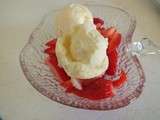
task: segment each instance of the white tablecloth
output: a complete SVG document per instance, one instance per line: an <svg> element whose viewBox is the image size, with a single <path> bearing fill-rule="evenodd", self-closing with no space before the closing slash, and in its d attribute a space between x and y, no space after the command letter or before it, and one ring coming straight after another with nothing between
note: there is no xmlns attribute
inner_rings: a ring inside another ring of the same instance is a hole
<svg viewBox="0 0 160 120"><path fill-rule="evenodd" d="M34 28L39 22L44 14L53 9L65 3L69 2L69 0L0 0L0 116L5 120L108 120L156 120L160 119L160 107L159 103L160 99L160 63L160 56L148 56L140 58L143 66L145 70L147 81L143 92L139 99L138 99L133 103L126 107L117 110L109 111L92 111L73 108L59 104L50 100L35 90L29 83L24 76L20 67L19 60L19 55L20 51L27 41L30 34ZM124 1L120 0L107 1L104 0L104 3L120 7L128 11L132 14L136 16L137 22L137 28L133 38L136 39L146 36L150 38L155 42L160 45L160 15L159 10L157 10L151 0L128 0ZM99 0L99 2L103 0Z"/></svg>

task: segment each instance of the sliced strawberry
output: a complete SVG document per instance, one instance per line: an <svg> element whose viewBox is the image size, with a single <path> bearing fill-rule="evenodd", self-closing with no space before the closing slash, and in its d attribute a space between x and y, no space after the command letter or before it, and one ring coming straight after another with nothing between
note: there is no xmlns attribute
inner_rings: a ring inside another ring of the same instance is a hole
<svg viewBox="0 0 160 120"><path fill-rule="evenodd" d="M56 40L53 40L49 41L46 45L50 47L46 49L45 52L46 53L50 56L49 57L47 60L47 64L48 64L50 68L53 72L59 81L62 86L66 88L66 92L67 90L68 92L72 90L73 87L71 81L70 83L70 78L66 73L62 67L61 69L58 65L57 56L56 58L55 50Z"/></svg>
<svg viewBox="0 0 160 120"><path fill-rule="evenodd" d="M103 23L105 22L101 19L97 17L95 17L94 16L93 21L96 26L98 23L101 25L105 24Z"/></svg>
<svg viewBox="0 0 160 120"><path fill-rule="evenodd" d="M66 88L66 92L71 92L73 90L73 86L70 80L70 78L66 73L64 70L65 69L60 68L58 65L57 59L56 56L52 56L52 58L49 58L47 62L47 63L52 71L53 71L53 75L54 73L55 75L57 78L57 79L64 88Z"/></svg>
<svg viewBox="0 0 160 120"><path fill-rule="evenodd" d="M103 31L107 30L103 27L99 27L99 29L97 26L96 28L101 35L105 38L107 38L103 35Z"/></svg>
<svg viewBox="0 0 160 120"><path fill-rule="evenodd" d="M114 75L116 71L117 67L118 56L117 49L121 41L121 34L116 31L115 31L113 35L111 35L113 36L108 39L110 39L109 44L107 49L107 53L109 60L109 66L107 70L107 74L112 75Z"/></svg>
<svg viewBox="0 0 160 120"><path fill-rule="evenodd" d="M127 76L125 72L123 70L120 75L120 78L119 79L112 82L113 83L113 87L118 88L122 86L122 84L123 86L127 79Z"/></svg>
<svg viewBox="0 0 160 120"><path fill-rule="evenodd" d="M46 46L50 47L54 47L56 44L57 39L52 39L54 40L51 40L45 44Z"/></svg>
<svg viewBox="0 0 160 120"><path fill-rule="evenodd" d="M53 48L50 47L46 49L45 48L44 52L49 55L53 54Z"/></svg>
<svg viewBox="0 0 160 120"><path fill-rule="evenodd" d="M53 72L61 83L64 81L66 81L70 80L70 78L66 73L62 67L61 69L58 65L57 59L55 55L53 56L52 57L48 59L48 64Z"/></svg>
<svg viewBox="0 0 160 120"><path fill-rule="evenodd" d="M101 23L97 23L96 25L96 29L101 29L102 26Z"/></svg>
<svg viewBox="0 0 160 120"><path fill-rule="evenodd" d="M58 64L57 58L55 53L55 49L56 41L53 42L53 40L49 42L48 41L48 45L50 45L50 47L45 50L45 53L49 54L50 57L47 59L47 63L56 74L58 78L61 78L59 79L65 81L70 79L70 77L67 77L69 76L65 73L64 69L59 67Z"/></svg>
<svg viewBox="0 0 160 120"><path fill-rule="evenodd" d="M82 89L84 90L75 90L73 91L76 95L90 99L95 100L101 99L109 97L111 97L115 94L112 92L113 85L112 87L112 81L106 80L104 80L100 79L102 80L97 80L91 84L90 84L87 86Z"/></svg>
<svg viewBox="0 0 160 120"><path fill-rule="evenodd" d="M83 88L91 84L97 80L97 79L92 78L94 79L89 79L83 80L85 79L80 80L81 85L82 83L82 88Z"/></svg>
<svg viewBox="0 0 160 120"><path fill-rule="evenodd" d="M45 49L44 52L50 56L52 56L55 52L56 43L56 39L54 39L50 41L45 44L45 45L49 47Z"/></svg>
<svg viewBox="0 0 160 120"><path fill-rule="evenodd" d="M108 47L108 50L106 51L110 52L117 48L118 48L119 45L121 41L121 34L116 31L112 36L110 39Z"/></svg>
<svg viewBox="0 0 160 120"><path fill-rule="evenodd" d="M114 51L108 53L108 49L107 52L107 53L109 60L109 64L108 68L106 72L108 75L114 75L116 71L117 67L118 55L117 51L116 50L112 50Z"/></svg>
<svg viewBox="0 0 160 120"><path fill-rule="evenodd" d="M101 33L101 31L106 30L103 26L101 28L100 26L97 30Z"/></svg>
<svg viewBox="0 0 160 120"><path fill-rule="evenodd" d="M106 29L98 29L98 30L104 38L105 38L109 37L106 35Z"/></svg>
<svg viewBox="0 0 160 120"><path fill-rule="evenodd" d="M115 27L111 27L106 30L106 34L109 38L111 36L117 31Z"/></svg>
<svg viewBox="0 0 160 120"><path fill-rule="evenodd" d="M104 79L105 72L104 74L103 72L103 74L93 78L89 79L79 79L79 80L82 85L82 87L85 87L89 85L98 80Z"/></svg>
<svg viewBox="0 0 160 120"><path fill-rule="evenodd" d="M66 92L72 92L74 88L74 86L72 84L71 80L68 80L61 83L61 84L65 89L66 87Z"/></svg>
<svg viewBox="0 0 160 120"><path fill-rule="evenodd" d="M107 29L101 31L101 33L105 38L109 38L109 42L110 40L110 39L115 32L116 32L116 28L115 27L111 27Z"/></svg>

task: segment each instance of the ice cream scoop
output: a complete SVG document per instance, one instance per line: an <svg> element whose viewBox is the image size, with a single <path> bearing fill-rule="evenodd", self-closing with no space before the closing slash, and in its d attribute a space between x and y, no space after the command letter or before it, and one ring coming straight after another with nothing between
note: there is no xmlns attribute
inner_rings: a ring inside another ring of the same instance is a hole
<svg viewBox="0 0 160 120"><path fill-rule="evenodd" d="M64 8L59 10L56 15L55 19L55 23L56 27L55 25L56 31L58 36L64 34L66 34L73 31L73 30L77 25L81 25L82 24L86 21L90 21L91 22L93 21L92 14L85 6L78 4L69 4L71 5L66 5Z"/></svg>
<svg viewBox="0 0 160 120"><path fill-rule="evenodd" d="M108 55L107 57L106 52L108 45L108 39L103 37L97 30L94 24L93 23L93 18L91 12L85 7L81 5L77 4L72 4L65 7L61 10L56 18L57 20L61 18L67 18L56 22L56 27L60 33L58 35L56 47L56 54L58 61L59 66L63 68L68 75L75 81L75 79L88 79L96 77L101 75L105 72L108 67Z"/></svg>

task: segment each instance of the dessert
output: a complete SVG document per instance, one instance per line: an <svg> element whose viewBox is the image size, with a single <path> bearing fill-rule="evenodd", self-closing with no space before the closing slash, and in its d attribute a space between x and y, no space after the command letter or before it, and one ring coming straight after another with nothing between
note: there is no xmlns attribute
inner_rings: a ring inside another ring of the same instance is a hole
<svg viewBox="0 0 160 120"><path fill-rule="evenodd" d="M121 40L121 34L117 31L115 27L104 27L104 22L101 18L93 17L91 12L84 6L77 4L71 4L66 6L57 13L55 21L56 26L55 26L57 33L55 39L48 42L46 44L47 47L44 52L48 55L46 61L49 66L59 82L66 90L66 92L77 95L81 97L87 98L92 100L96 100L114 96L116 93L116 89L120 87L124 84L127 79L126 77L126 73L122 70L117 80L106 80L104 75L115 75L117 70L117 66L118 56L117 49L120 44Z"/></svg>

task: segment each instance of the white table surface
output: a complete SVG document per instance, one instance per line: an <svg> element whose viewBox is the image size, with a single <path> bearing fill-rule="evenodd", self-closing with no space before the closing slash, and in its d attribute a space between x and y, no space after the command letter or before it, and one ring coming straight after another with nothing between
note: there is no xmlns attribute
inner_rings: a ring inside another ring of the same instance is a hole
<svg viewBox="0 0 160 120"><path fill-rule="evenodd" d="M54 8L57 8L61 5L70 1L68 0L0 0L0 116L5 120L156 120L160 119L160 92L160 56L148 56L140 58L143 66L145 70L147 81L143 92L139 99L138 99L133 103L126 107L121 109L110 111L92 111L73 108L59 104L50 100L42 95L33 88L26 79L22 72L19 62L19 55L20 51L27 41L29 36L31 32L38 23L43 15ZM136 39L146 36L150 38L155 42L160 45L160 11L156 9L151 0L125 0L127 1L119 0L107 1L103 0L104 3L123 8L130 12L132 14L136 16L137 22L137 28L133 38Z"/></svg>

